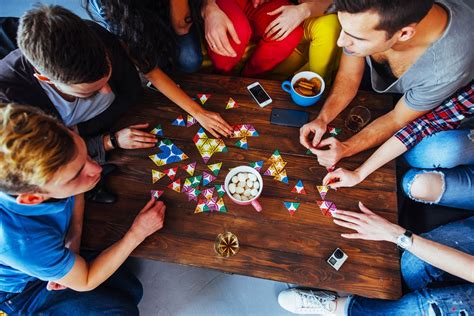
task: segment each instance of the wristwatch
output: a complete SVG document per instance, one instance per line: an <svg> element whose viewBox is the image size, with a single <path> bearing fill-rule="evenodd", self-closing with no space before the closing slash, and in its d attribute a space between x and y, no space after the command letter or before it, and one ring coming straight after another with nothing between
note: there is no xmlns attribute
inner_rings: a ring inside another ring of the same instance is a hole
<svg viewBox="0 0 474 316"><path fill-rule="evenodd" d="M400 250L405 250L409 249L412 245L413 241L413 236L412 238L413 233L411 231L407 230L406 230L404 234L399 235L397 239L397 245Z"/></svg>
<svg viewBox="0 0 474 316"><path fill-rule="evenodd" d="M113 148L116 149L120 148L120 147L116 138L115 133L110 133L109 135L110 141L112 145Z"/></svg>

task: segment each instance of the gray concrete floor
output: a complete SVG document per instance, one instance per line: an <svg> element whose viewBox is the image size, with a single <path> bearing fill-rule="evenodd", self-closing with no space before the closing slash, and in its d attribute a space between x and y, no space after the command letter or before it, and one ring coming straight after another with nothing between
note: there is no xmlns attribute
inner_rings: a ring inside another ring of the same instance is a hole
<svg viewBox="0 0 474 316"><path fill-rule="evenodd" d="M129 263L133 270L141 281L144 288L144 296L139 306L140 311L142 315L178 316L183 315L240 315L291 315L278 306L277 297L281 290L288 288L287 284L243 276L227 274L211 270L141 259L132 258ZM39 1L13 0L0 0L0 18L9 16L18 17ZM67 8L84 18L89 17L81 6L81 0L44 0L38 2L50 4L57 4Z"/></svg>

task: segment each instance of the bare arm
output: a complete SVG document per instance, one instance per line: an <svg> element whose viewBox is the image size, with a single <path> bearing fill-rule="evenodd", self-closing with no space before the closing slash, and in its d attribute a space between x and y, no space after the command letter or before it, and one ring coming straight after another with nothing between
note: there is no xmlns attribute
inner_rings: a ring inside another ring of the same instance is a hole
<svg viewBox="0 0 474 316"><path fill-rule="evenodd" d="M191 115L207 130L216 137L219 137L219 135L228 136L231 134L232 130L231 126L217 113L208 111L203 108L195 102L180 88L177 85L174 81L159 68L156 68L146 74L147 79L160 91L167 97Z"/></svg>
<svg viewBox="0 0 474 316"><path fill-rule="evenodd" d="M408 250L420 259L446 272L466 280L470 282L474 282L474 256L455 249L424 238L420 236L413 235L413 244ZM362 213L338 210L333 214L335 224L358 231L357 233L343 234L340 236L350 239L360 239L382 241L386 241L396 243L397 237L404 233L405 229L396 224L391 223L387 220L367 209L363 204L359 202L359 206Z"/></svg>
<svg viewBox="0 0 474 316"><path fill-rule="evenodd" d="M345 148L343 155L343 157L348 157L356 154L362 151L376 146L385 141L397 131L417 118L428 112L428 110L424 111L416 111L409 108L402 97L397 103L394 109L388 113L378 118L358 133L343 143Z"/></svg>
<svg viewBox="0 0 474 316"><path fill-rule="evenodd" d="M329 185L331 188L336 189L342 187L351 187L360 183L373 172L379 168L402 154L408 150L403 143L394 136L393 136L381 146L360 166L356 170L352 171L341 168L327 174L323 180L323 185Z"/></svg>
<svg viewBox="0 0 474 316"><path fill-rule="evenodd" d="M72 218L68 232L66 238L65 245L70 249L77 254L79 254L82 232L83 225L84 205L85 205L84 194L80 194L75 197L75 201Z"/></svg>
<svg viewBox="0 0 474 316"><path fill-rule="evenodd" d="M190 9L189 5L188 0L174 0L170 2L170 6L172 25L175 33L179 35L183 35L188 33L192 23L187 23L186 20L187 17L190 16Z"/></svg>
<svg viewBox="0 0 474 316"><path fill-rule="evenodd" d="M300 143L308 149L316 149L326 131L328 125L339 113L343 111L356 95L363 75L365 64L365 60L359 57L349 56L343 54L341 58L339 69L334 82L333 87L320 112L317 118L311 122L303 126L300 130ZM313 139L310 139L310 134L314 134Z"/></svg>
<svg viewBox="0 0 474 316"><path fill-rule="evenodd" d="M94 289L110 277L120 266L127 258L130 254L145 238L163 227L165 207L163 203L156 201L152 198L137 216L131 227L123 238L105 250L96 258L92 262L88 263L80 256L76 255L75 262L70 272L63 278L54 282L77 291L89 291Z"/></svg>

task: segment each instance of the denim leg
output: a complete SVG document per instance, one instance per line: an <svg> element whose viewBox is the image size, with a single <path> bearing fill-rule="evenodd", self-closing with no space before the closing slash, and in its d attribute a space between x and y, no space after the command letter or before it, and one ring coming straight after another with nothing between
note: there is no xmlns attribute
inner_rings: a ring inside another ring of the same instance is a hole
<svg viewBox="0 0 474 316"><path fill-rule="evenodd" d="M474 165L474 139L471 134L471 130L465 129L461 130L452 130L440 132L425 138L418 144L407 152L403 156L408 164L412 167L419 168L452 168L461 165Z"/></svg>
<svg viewBox="0 0 474 316"><path fill-rule="evenodd" d="M123 268L121 268L108 280L94 290L86 292L77 292L69 289L57 291L47 291L46 286L47 282L37 281L29 285L22 293L16 294L11 294L5 297L6 301L0 305L0 309L10 315L23 314L31 315L29 314L80 315L138 315L139 311L137 306L142 294L143 289L139 281Z"/></svg>
<svg viewBox="0 0 474 316"><path fill-rule="evenodd" d="M351 297L346 303L346 315L462 315L463 310L465 316L474 314L474 284L465 284L433 289L427 287L430 283L455 278L441 270L419 259L405 250L401 260L401 269L402 275L409 288L414 291L395 301L365 298L357 296ZM451 223L437 228L421 236L440 243L470 254L474 254L474 216L467 219Z"/></svg>
<svg viewBox="0 0 474 316"><path fill-rule="evenodd" d="M412 168L403 176L402 183L403 192L410 198L418 202L433 204L437 204L445 206L470 210L474 210L474 165L468 165L464 166L460 166L450 169L436 169L432 170ZM419 197L424 194L421 192L414 193L415 190L428 191L435 191L435 188L429 188L433 183L426 179L423 179L423 175L434 173L440 176L442 188L440 196L434 200L427 200ZM415 196L417 193L418 198ZM422 189L416 189L422 187Z"/></svg>
<svg viewBox="0 0 474 316"><path fill-rule="evenodd" d="M203 58L201 48L201 44L199 35L197 31L197 27L194 23L190 29L188 33L184 35L177 36L177 40L179 49L179 54L177 68L181 71L188 73L193 73L199 70L201 66Z"/></svg>
<svg viewBox="0 0 474 316"><path fill-rule="evenodd" d="M439 227L427 233L421 235L422 237L456 249L469 254L474 254L474 216L466 219L450 223ZM454 277L412 255L409 251L405 251L402 256L401 261L401 272L404 280L410 290L417 290L425 287L432 283L454 278Z"/></svg>
<svg viewBox="0 0 474 316"><path fill-rule="evenodd" d="M406 316L418 316L422 315L445 316L449 315L464 316L473 315L474 311L474 284L461 284L463 285L432 289L427 288L404 295L401 299L392 301L391 300L373 299L356 296L351 297L346 303L346 315L352 316L363 315L372 315L397 316L401 315Z"/></svg>

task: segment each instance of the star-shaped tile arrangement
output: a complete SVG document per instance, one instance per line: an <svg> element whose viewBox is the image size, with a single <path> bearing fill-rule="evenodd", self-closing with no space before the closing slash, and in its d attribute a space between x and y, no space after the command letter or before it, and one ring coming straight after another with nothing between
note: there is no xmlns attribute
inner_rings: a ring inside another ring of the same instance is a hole
<svg viewBox="0 0 474 316"><path fill-rule="evenodd" d="M201 127L193 139L194 143L206 164L213 154L219 152L228 152L227 148L223 140L219 139L209 138Z"/></svg>

